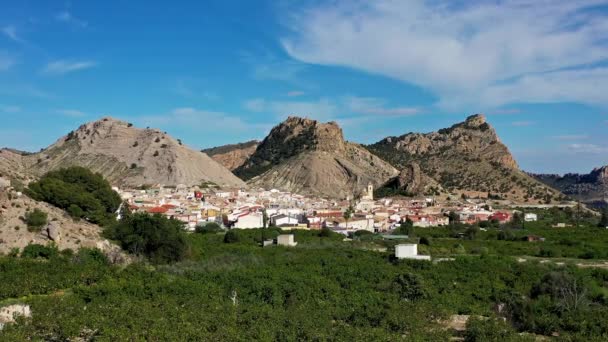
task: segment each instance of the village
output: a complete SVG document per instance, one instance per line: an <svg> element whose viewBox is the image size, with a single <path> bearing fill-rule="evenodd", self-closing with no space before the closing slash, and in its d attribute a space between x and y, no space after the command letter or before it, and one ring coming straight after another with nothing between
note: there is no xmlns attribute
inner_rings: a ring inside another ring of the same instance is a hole
<svg viewBox="0 0 608 342"><path fill-rule="evenodd" d="M145 212L151 214L158 214L184 222L186 229L192 231L198 226L213 222L227 229L249 229L275 226L284 230L295 229L318 229L327 228L345 235L362 230L374 233L390 233L408 219L414 227L437 227L450 225L450 220L462 223L469 224L486 221L495 221L502 224L512 221L513 210L495 210L483 200L439 201L431 197L409 198L390 198L374 199L374 187L370 183L361 198L338 201L305 196L277 190L253 189L225 189L178 186L174 187L156 187L145 189L115 189L129 206L132 212ZM536 214L525 214L525 221L536 221Z"/></svg>

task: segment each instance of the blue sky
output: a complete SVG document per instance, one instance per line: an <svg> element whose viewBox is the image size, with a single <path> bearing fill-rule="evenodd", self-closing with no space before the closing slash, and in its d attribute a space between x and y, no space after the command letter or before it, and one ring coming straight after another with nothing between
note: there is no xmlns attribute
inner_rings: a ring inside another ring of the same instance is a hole
<svg viewBox="0 0 608 342"><path fill-rule="evenodd" d="M292 114L341 123L348 140L369 144L386 136L431 131L451 125L474 113L484 112L523 169L535 172L586 172L608 162L608 0L554 1L521 0L505 1L333 1L244 1L224 0L156 2L144 1L0 1L0 145L36 151L85 122L112 115L140 126L160 127L196 149L264 137L271 127Z"/></svg>

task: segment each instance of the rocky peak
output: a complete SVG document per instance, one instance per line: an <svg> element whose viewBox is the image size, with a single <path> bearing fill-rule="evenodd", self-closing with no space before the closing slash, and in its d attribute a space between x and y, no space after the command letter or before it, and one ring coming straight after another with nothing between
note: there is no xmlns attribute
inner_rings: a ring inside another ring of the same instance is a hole
<svg viewBox="0 0 608 342"><path fill-rule="evenodd" d="M470 116L466 118L465 123L464 121L465 126L472 128L476 128L481 126L486 123L486 119L485 115L481 114L476 114Z"/></svg>
<svg viewBox="0 0 608 342"><path fill-rule="evenodd" d="M289 118L272 129L268 137L262 143L263 146L271 143L293 145L297 142L299 147L303 147L302 149L329 151L344 150L345 144L342 130L336 122L321 123L316 120L300 117L290 116Z"/></svg>

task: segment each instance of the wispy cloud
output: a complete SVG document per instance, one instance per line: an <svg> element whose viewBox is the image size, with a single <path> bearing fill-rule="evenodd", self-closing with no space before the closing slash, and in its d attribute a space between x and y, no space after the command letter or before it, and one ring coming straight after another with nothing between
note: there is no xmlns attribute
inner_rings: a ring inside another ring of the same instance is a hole
<svg viewBox="0 0 608 342"><path fill-rule="evenodd" d="M530 126L535 124L535 122L531 121L515 121L511 123L512 126L517 127L525 127Z"/></svg>
<svg viewBox="0 0 608 342"><path fill-rule="evenodd" d="M303 96L305 93L306 92L295 90L291 91L290 90L287 94L288 97L296 97Z"/></svg>
<svg viewBox="0 0 608 342"><path fill-rule="evenodd" d="M80 19L73 16L72 13L67 10L65 10L60 12L55 15L55 19L60 22L61 22L84 28L88 26L88 22L85 21Z"/></svg>
<svg viewBox="0 0 608 342"><path fill-rule="evenodd" d="M507 109L496 109L488 113L489 114L501 115L512 114L517 114L521 113L521 110L519 109L513 108L509 108Z"/></svg>
<svg viewBox="0 0 608 342"><path fill-rule="evenodd" d="M608 89L608 68L598 66L608 57L608 28L606 11L588 10L594 6L608 4L607 0L553 1L521 0L489 1L472 0L453 5L435 1L419 0L404 1L380 0L370 2L341 0L326 3L314 2L291 8L286 24L289 33L281 40L285 51L295 59L307 63L344 66L386 76L429 89L439 97L439 103L443 108L495 107L518 102L560 102L565 101L589 104L608 104L604 89Z"/></svg>
<svg viewBox="0 0 608 342"><path fill-rule="evenodd" d="M249 100L244 103L244 107L248 110L254 112L267 112L274 115L278 119L283 119L291 115L307 117L322 120L332 120L338 112L337 109L337 105L328 99L323 98L316 101L271 101L259 98Z"/></svg>
<svg viewBox="0 0 608 342"><path fill-rule="evenodd" d="M0 51L0 71L4 71L10 69L16 63L14 58L11 56L7 54Z"/></svg>
<svg viewBox="0 0 608 342"><path fill-rule="evenodd" d="M564 141L584 140L589 138L589 135L585 134L574 134L570 135L560 135L552 136L552 138L557 140Z"/></svg>
<svg viewBox="0 0 608 342"><path fill-rule="evenodd" d="M0 111L7 113L17 113L21 111L21 107L13 105L0 105Z"/></svg>
<svg viewBox="0 0 608 342"><path fill-rule="evenodd" d="M70 109L61 109L56 111L59 114L66 116L78 118L86 116L86 113L83 112L78 110Z"/></svg>
<svg viewBox="0 0 608 342"><path fill-rule="evenodd" d="M92 68L98 65L93 61L77 61L61 60L57 60L59 61L50 62L43 68L42 73L49 75L60 75Z"/></svg>
<svg viewBox="0 0 608 342"><path fill-rule="evenodd" d="M14 41L19 43L23 43L24 41L19 35L16 27L12 25L7 25L9 26L4 26L1 30L4 35L10 39Z"/></svg>
<svg viewBox="0 0 608 342"><path fill-rule="evenodd" d="M201 90L201 88L205 88L200 80L198 80L191 78L178 78L175 82L171 89L175 93L185 98L198 99L203 99L211 101L216 101L220 99L220 96L216 93L212 91L206 90Z"/></svg>
<svg viewBox="0 0 608 342"><path fill-rule="evenodd" d="M574 144L571 144L566 147L571 151L576 153L595 154L599 154L608 153L608 146L602 146L594 144L583 144L578 143Z"/></svg>
<svg viewBox="0 0 608 342"><path fill-rule="evenodd" d="M379 116L410 116L421 113L421 109L417 107L387 107L386 100L378 98L368 97L347 96L344 100L346 107L355 114L373 114Z"/></svg>

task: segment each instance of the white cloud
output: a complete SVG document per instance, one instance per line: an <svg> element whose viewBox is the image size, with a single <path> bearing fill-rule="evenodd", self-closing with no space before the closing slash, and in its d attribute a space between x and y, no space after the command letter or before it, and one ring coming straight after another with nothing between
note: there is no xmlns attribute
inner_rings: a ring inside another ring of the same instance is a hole
<svg viewBox="0 0 608 342"><path fill-rule="evenodd" d="M379 116L410 116L421 113L421 109L416 107L386 107L386 101L382 99L370 97L365 97L347 96L344 100L346 107L355 114L373 114Z"/></svg>
<svg viewBox="0 0 608 342"><path fill-rule="evenodd" d="M440 105L450 108L460 108L472 105L498 106L514 102L550 102L571 101L589 104L608 104L608 97L600 95L602 89L608 89L608 77L606 68L589 66L605 61L608 55L608 23L605 12L586 10L592 6L608 4L607 0L553 1L523 0L487 1L473 0L456 4L426 0L397 1L391 0L364 1L356 0L339 0L322 5L317 2L311 7L292 9L286 23L290 33L282 39L282 45L293 58L308 63L346 66L412 83L431 90L440 97Z"/></svg>
<svg viewBox="0 0 608 342"><path fill-rule="evenodd" d="M71 117L77 117L75 118L87 116L85 115L87 114L83 112L78 110L70 109L61 109L56 112L59 113L59 114Z"/></svg>
<svg viewBox="0 0 608 342"><path fill-rule="evenodd" d="M44 74L53 75L61 75L77 71L88 69L97 66L97 63L93 61L77 61L60 60L48 63L42 71Z"/></svg>
<svg viewBox="0 0 608 342"><path fill-rule="evenodd" d="M571 144L567 146L569 150L576 153L595 154L599 154L608 153L608 146L602 146L594 144L583 144L578 143L574 144Z"/></svg>
<svg viewBox="0 0 608 342"><path fill-rule="evenodd" d="M69 11L65 10L60 12L56 14L55 18L57 21L66 23L81 27L87 27L88 23L85 21L77 18L72 15Z"/></svg>
<svg viewBox="0 0 608 342"><path fill-rule="evenodd" d="M14 41L19 43L23 43L24 42L22 38L18 35L16 26L10 25L6 26L1 29L2 33L10 39Z"/></svg>

